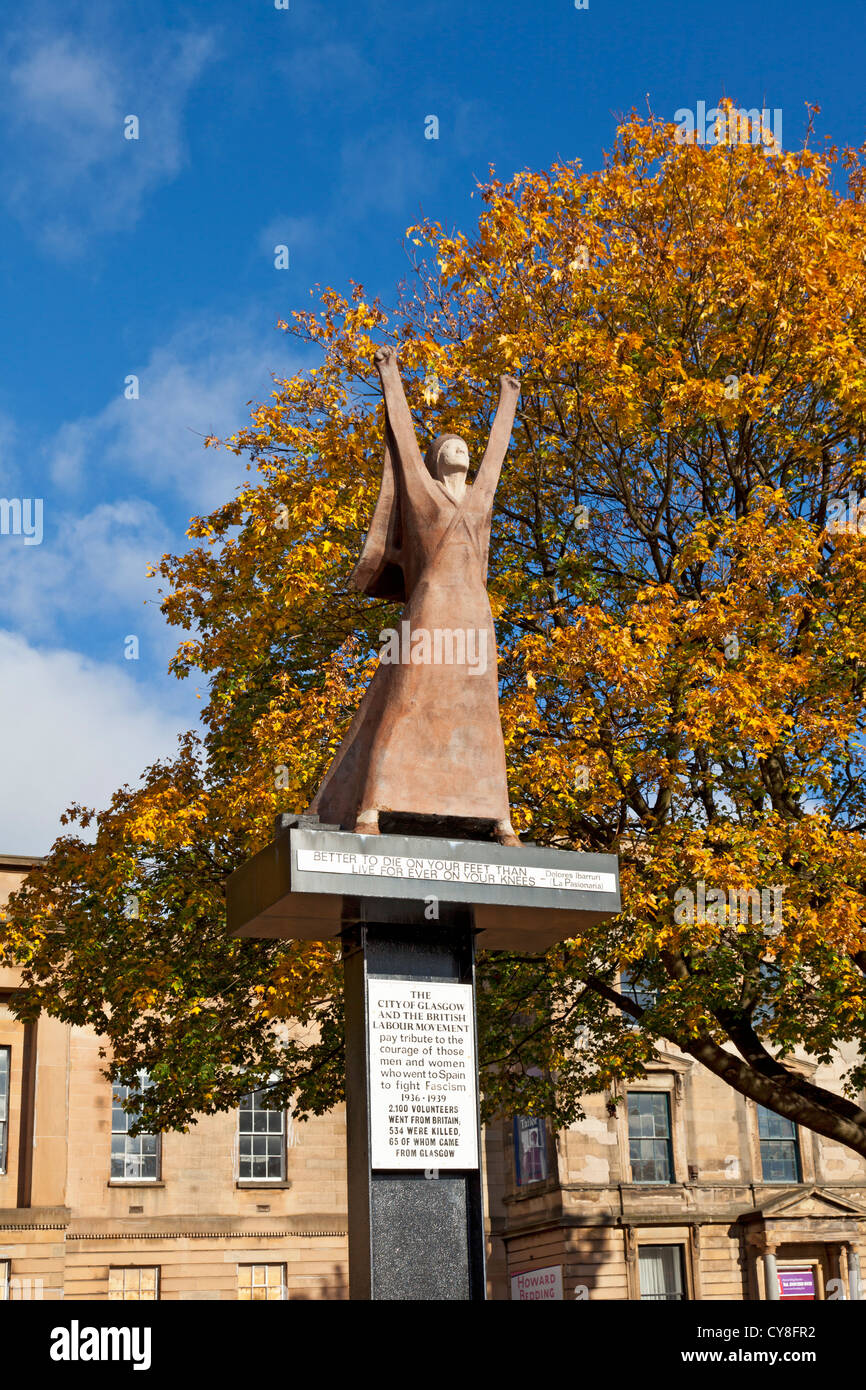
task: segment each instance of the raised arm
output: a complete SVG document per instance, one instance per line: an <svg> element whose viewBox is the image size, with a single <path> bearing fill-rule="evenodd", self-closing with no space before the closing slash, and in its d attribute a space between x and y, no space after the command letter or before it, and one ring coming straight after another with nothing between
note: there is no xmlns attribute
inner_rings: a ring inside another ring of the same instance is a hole
<svg viewBox="0 0 866 1390"><path fill-rule="evenodd" d="M381 381L386 409L386 417L394 442L399 460L403 467L427 479L427 473L417 441L414 424L411 416L398 369L395 350L387 345L377 349L374 359Z"/></svg>
<svg viewBox="0 0 866 1390"><path fill-rule="evenodd" d="M498 483L502 465L509 445L520 389L519 380L509 375L501 375L500 380L500 394L496 412L486 448L473 485L473 493L491 503Z"/></svg>

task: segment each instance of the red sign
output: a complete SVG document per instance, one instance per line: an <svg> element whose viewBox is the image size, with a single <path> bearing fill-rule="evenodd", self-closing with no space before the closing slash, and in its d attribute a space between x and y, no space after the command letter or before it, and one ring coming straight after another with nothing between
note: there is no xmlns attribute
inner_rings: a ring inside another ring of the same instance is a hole
<svg viewBox="0 0 866 1390"><path fill-rule="evenodd" d="M815 1270L811 1267L780 1269L778 1273L781 1299L798 1300L816 1300L815 1283Z"/></svg>

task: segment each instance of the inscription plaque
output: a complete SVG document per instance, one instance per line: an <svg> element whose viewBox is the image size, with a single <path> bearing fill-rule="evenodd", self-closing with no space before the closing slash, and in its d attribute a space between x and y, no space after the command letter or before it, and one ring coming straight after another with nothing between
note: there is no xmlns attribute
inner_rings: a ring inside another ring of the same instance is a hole
<svg viewBox="0 0 866 1390"><path fill-rule="evenodd" d="M448 982L375 978L368 979L368 1027L372 1168L380 1170L442 1169L473 1170L478 1168L477 1093L472 985Z"/></svg>
<svg viewBox="0 0 866 1390"><path fill-rule="evenodd" d="M297 852L297 870L349 876L370 876L443 883L480 884L494 886L542 888L563 891L617 893L617 883L615 873L557 868L540 865L488 862L449 858L342 852L298 847Z"/></svg>

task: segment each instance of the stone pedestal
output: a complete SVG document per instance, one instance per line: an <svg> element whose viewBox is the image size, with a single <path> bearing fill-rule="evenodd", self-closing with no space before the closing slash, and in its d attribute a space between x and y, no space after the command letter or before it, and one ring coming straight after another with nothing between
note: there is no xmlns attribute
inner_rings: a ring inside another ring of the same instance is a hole
<svg viewBox="0 0 866 1390"><path fill-rule="evenodd" d="M620 910L617 858L432 834L351 834L307 816L280 816L275 840L233 875L227 885L228 929L234 936L341 941L345 968L350 1290L352 1299L480 1300L485 1297L484 1246L474 982L475 948L542 952Z"/></svg>

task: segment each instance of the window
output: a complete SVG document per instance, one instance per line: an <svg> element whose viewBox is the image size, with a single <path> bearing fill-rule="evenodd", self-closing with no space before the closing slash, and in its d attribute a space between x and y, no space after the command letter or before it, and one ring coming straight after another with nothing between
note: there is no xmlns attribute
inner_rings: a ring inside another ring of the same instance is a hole
<svg viewBox="0 0 866 1390"><path fill-rule="evenodd" d="M517 1185L522 1186L545 1181L548 1176L546 1124L544 1118L532 1117L514 1117L515 1168Z"/></svg>
<svg viewBox="0 0 866 1390"><path fill-rule="evenodd" d="M658 991L641 982L641 978L638 972L633 969L622 969L620 976L620 994L642 1009L648 1009L654 1006L658 997Z"/></svg>
<svg viewBox="0 0 866 1390"><path fill-rule="evenodd" d="M10 1297L10 1262L7 1260L0 1260L0 1301L7 1301Z"/></svg>
<svg viewBox="0 0 866 1390"><path fill-rule="evenodd" d="M640 1300L645 1301L684 1301L686 1297L684 1273L684 1251L681 1245L640 1245L639 1251Z"/></svg>
<svg viewBox="0 0 866 1390"><path fill-rule="evenodd" d="M8 1144L8 1121L11 1059L11 1051L9 1047L0 1047L0 1173L5 1173L7 1166Z"/></svg>
<svg viewBox="0 0 866 1390"><path fill-rule="evenodd" d="M285 1300L287 1296L286 1283L286 1266L282 1264L238 1265L238 1299L242 1301L274 1301Z"/></svg>
<svg viewBox="0 0 866 1390"><path fill-rule="evenodd" d="M140 1095L151 1083L147 1073L143 1071L139 1073L139 1084L136 1090L121 1084L114 1084L112 1100L111 1176L115 1180L127 1180L150 1181L159 1179L159 1136L150 1134L130 1135L129 1131L136 1119L136 1111L128 1112L123 1109L123 1102Z"/></svg>
<svg viewBox="0 0 866 1390"><path fill-rule="evenodd" d="M239 1110L239 1179L279 1180L285 1178L285 1114L283 1110L265 1108L264 1102L269 1092L263 1089L251 1093L242 1099Z"/></svg>
<svg viewBox="0 0 866 1390"><path fill-rule="evenodd" d="M801 1179L799 1146L796 1126L794 1122L762 1106L758 1106L758 1127L763 1181L767 1182L790 1183L799 1183Z"/></svg>
<svg viewBox="0 0 866 1390"><path fill-rule="evenodd" d="M667 1183L674 1181L669 1097L666 1092L655 1093L630 1091L628 1095L628 1123L632 1180L636 1183Z"/></svg>
<svg viewBox="0 0 866 1390"><path fill-rule="evenodd" d="M144 1301L157 1301L159 1297L159 1267L109 1267L109 1300Z"/></svg>

